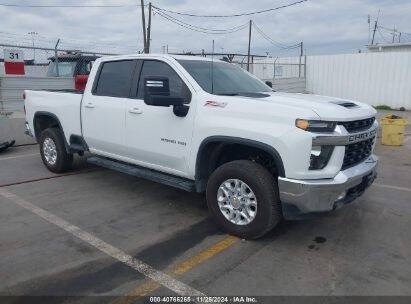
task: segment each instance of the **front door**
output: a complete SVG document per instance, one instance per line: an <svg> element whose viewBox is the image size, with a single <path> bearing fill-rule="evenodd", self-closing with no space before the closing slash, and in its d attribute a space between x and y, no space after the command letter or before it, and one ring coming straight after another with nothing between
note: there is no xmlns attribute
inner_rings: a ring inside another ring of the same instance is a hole
<svg viewBox="0 0 411 304"><path fill-rule="evenodd" d="M169 79L170 95L175 96L183 97L182 94L191 94L186 84L179 75L179 74L170 64L163 61L155 60L143 60L138 84L137 94L136 98L128 100L128 104L126 112L126 140L129 147L129 156L138 164L143 164L154 169L182 176L186 176L193 129L194 107L194 101L189 104L190 108L186 117L177 117L173 112L173 107L150 106L144 103L144 77L157 76L166 77Z"/></svg>

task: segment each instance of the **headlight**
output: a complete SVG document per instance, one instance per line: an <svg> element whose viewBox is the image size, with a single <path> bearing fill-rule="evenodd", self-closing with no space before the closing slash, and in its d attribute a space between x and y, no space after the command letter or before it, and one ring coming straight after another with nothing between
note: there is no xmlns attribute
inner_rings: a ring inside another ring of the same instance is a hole
<svg viewBox="0 0 411 304"><path fill-rule="evenodd" d="M307 131L314 132L333 132L336 126L336 122L324 121L309 120L301 119L296 119L295 125L299 128Z"/></svg>
<svg viewBox="0 0 411 304"><path fill-rule="evenodd" d="M334 149L334 146L313 146L311 151L310 162L309 170L319 170L324 168L327 164L329 160Z"/></svg>

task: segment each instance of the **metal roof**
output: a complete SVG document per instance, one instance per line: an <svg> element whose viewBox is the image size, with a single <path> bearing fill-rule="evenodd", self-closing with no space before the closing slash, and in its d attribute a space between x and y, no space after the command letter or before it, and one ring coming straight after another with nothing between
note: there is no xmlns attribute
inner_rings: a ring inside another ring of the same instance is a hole
<svg viewBox="0 0 411 304"><path fill-rule="evenodd" d="M411 43L387 43L385 44L380 44L368 45L367 48L370 49L374 49L390 47L411 47Z"/></svg>

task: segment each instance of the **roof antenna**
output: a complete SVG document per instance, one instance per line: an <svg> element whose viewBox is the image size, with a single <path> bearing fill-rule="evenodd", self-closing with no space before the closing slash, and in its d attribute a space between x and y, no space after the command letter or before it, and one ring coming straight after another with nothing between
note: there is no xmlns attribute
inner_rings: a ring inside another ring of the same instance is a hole
<svg viewBox="0 0 411 304"><path fill-rule="evenodd" d="M214 38L212 41L212 53L211 57L212 55L211 68L211 94L214 94L214 80L213 76L214 76L213 70L213 66L214 60L213 61L214 55Z"/></svg>

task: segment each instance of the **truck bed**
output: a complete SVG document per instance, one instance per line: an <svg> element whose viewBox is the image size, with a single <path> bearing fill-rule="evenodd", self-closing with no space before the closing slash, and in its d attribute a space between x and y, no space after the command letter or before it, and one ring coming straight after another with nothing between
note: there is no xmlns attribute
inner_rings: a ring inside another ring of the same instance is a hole
<svg viewBox="0 0 411 304"><path fill-rule="evenodd" d="M66 137L67 142L69 142L69 138L71 134L81 135L80 108L83 94L70 91L40 91L26 90L25 93L26 97L25 102L26 117L32 134L35 134L34 130L33 119L36 114L50 114L58 118L59 121Z"/></svg>

